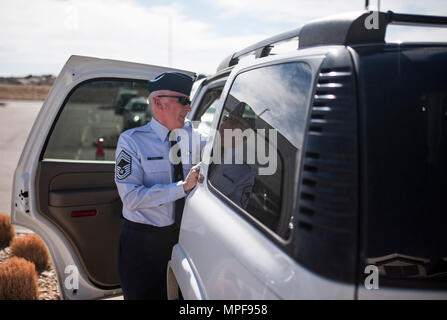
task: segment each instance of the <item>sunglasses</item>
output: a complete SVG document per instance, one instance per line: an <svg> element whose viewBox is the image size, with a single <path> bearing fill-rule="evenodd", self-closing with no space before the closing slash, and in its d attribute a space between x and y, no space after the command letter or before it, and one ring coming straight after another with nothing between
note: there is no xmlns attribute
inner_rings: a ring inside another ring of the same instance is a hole
<svg viewBox="0 0 447 320"><path fill-rule="evenodd" d="M160 95L156 97L164 97L177 98L179 103L184 106L190 105L191 103L190 99L189 98L184 96L166 95Z"/></svg>

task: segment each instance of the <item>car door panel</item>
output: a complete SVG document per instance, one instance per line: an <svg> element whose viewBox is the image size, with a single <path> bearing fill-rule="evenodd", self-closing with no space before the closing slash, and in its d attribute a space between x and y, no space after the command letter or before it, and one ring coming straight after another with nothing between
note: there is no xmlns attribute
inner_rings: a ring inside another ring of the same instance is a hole
<svg viewBox="0 0 447 320"><path fill-rule="evenodd" d="M190 258L190 263L197 278L197 283L202 284L202 290L206 299L275 299L279 298L265 285L265 278L270 272L264 274L262 268L275 268L275 256L271 254L271 245L258 233L248 229L252 228L246 221L234 213L232 209L224 205L221 200L209 192L208 188L205 183L197 188L188 198L185 206L179 243L186 256ZM254 266L251 261L261 261L263 262ZM203 203L207 203L207 209L203 211ZM228 230L231 230L232 237L228 237Z"/></svg>
<svg viewBox="0 0 447 320"><path fill-rule="evenodd" d="M198 185L191 193L186 200L178 246L173 251L173 256L171 261L172 269L176 275L179 286L186 299L278 299L279 297L267 284L278 280L269 278L271 274L275 273L272 269L280 268L284 272L284 266L274 260L278 258L274 253L275 248L272 242L266 238L243 218L234 212L232 208L210 191L207 181L208 167L213 139L209 140L203 155L204 161L201 167L201 172L206 177L203 183ZM216 128L219 121L222 106L230 88L225 84L212 124L212 128ZM200 97L206 96L206 92L198 92ZM186 281L186 274L195 279ZM211 90L215 87L211 83L207 88ZM281 278L289 274L277 273ZM184 256L177 256L179 252L183 252ZM181 267L176 264L181 261ZM231 236L227 233L231 229ZM189 266L182 269L183 265Z"/></svg>
<svg viewBox="0 0 447 320"><path fill-rule="evenodd" d="M49 192L49 203L48 201L50 207L67 207L79 205L79 204L86 205L109 203L119 199L119 195L116 188L88 188L80 190L77 189L73 190L58 190Z"/></svg>
<svg viewBox="0 0 447 320"><path fill-rule="evenodd" d="M127 62L76 56L72 56L67 62L52 87L36 119L24 147L14 177L11 204L11 222L30 229L39 235L47 246L56 269L62 297L66 299L92 299L119 294L119 281L117 273L117 255L122 206L114 182L115 144L123 127L106 123L111 120L117 121L113 102L116 98L118 89L114 83L120 82L128 84L126 88L138 82L142 87L148 79L153 79L161 73L169 71L183 72L193 76L193 72L162 67ZM77 278L76 286L65 284L66 277L73 275L66 270L76 270ZM45 153L49 145L57 146L50 152ZM102 137L103 150L100 149L98 137ZM71 108L65 108L69 102L73 102ZM111 101L102 105L100 101ZM53 131L56 136L51 138Z"/></svg>
<svg viewBox="0 0 447 320"><path fill-rule="evenodd" d="M50 220L62 231L74 248L85 271L93 282L103 287L119 287L118 269L111 267L116 265L118 249L118 236L121 226L121 215L122 205L114 181L114 164L106 164L66 163L46 161L42 161L38 168L36 182L36 190L38 190L38 209L40 214ZM67 185L69 181L73 181L72 185ZM50 190L47 192L41 192L41 190ZM107 255L101 254L108 251Z"/></svg>

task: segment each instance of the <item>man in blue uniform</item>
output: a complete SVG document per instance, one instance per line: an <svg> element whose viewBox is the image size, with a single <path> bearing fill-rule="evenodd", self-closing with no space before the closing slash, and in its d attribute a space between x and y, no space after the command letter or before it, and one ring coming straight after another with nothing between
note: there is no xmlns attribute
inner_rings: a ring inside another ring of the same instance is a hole
<svg viewBox="0 0 447 320"><path fill-rule="evenodd" d="M193 148L201 149L203 142L199 140L199 146L195 146L194 131L190 122L185 120L187 113L191 111L189 96L193 82L193 78L180 73L170 72L159 75L155 80L149 81L149 102L152 110L153 118L147 125L125 131L120 136L116 151L115 181L123 204L124 221L120 237L118 260L119 275L123 293L125 299L166 299L166 269L173 245L177 244L180 220L187 192L195 187L198 180L199 166L193 166ZM170 160L171 147L177 145L181 159L181 163L173 164ZM175 137L176 129L182 132L181 139Z"/></svg>

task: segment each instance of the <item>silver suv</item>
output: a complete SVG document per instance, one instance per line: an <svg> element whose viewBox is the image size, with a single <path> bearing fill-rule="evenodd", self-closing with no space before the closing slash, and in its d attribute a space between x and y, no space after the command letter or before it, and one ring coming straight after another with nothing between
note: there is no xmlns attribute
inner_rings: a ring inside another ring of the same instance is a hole
<svg viewBox="0 0 447 320"><path fill-rule="evenodd" d="M166 280L170 299L334 299L447 298L447 247L444 234L447 225L445 195L447 188L447 124L447 45L443 43L384 43L387 24L447 25L447 18L385 13L377 13L379 29L365 28L365 21L372 13L360 12L311 22L298 29L272 37L233 54L221 63L216 73L202 82L195 96L189 119L200 121L200 129L210 134L201 169L206 179L187 197L178 244L173 249ZM114 157L116 142L107 144L100 159L95 141L101 138L116 137L122 130L122 116L109 107L120 90L135 90L139 96L147 96L146 81L170 69L124 62L72 56L64 67L45 102L31 132L15 173L12 201L12 222L30 228L40 235L50 250L64 299L92 299L120 293L117 269L117 248L122 206L114 182ZM246 124L262 135L266 153L236 170L227 170L225 183L212 178L222 169L210 161L215 152L216 135L226 120ZM285 41L295 41L297 50L275 54L277 46ZM267 174L259 174L269 168L275 158L275 167ZM79 280L73 284L73 275L74 269Z"/></svg>

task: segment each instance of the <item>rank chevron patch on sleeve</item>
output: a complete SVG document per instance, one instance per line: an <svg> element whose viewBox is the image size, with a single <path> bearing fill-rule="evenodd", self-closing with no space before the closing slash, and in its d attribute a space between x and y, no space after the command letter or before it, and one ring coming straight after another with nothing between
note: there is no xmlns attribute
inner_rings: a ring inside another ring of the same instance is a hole
<svg viewBox="0 0 447 320"><path fill-rule="evenodd" d="M131 173L131 169L132 159L130 155L126 152L123 149L119 154L116 160L115 172L117 179L122 180L129 176Z"/></svg>

